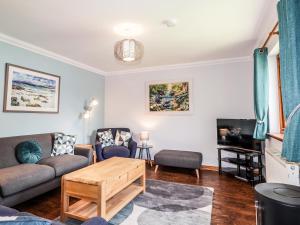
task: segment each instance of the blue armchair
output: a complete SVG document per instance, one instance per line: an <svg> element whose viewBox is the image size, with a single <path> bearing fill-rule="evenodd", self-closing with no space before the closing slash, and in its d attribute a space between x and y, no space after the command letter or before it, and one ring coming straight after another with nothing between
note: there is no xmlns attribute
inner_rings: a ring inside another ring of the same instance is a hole
<svg viewBox="0 0 300 225"><path fill-rule="evenodd" d="M99 142L98 132L102 132L111 129L114 140L115 139L117 131L118 130L123 131L130 132L130 129L126 128L104 128L102 129L98 129L97 131L95 148L97 157L97 161L102 161L109 158L114 157L116 157L135 158L137 147L137 143L131 138L129 142L128 148L124 146L118 146L114 145L102 148L102 143Z"/></svg>

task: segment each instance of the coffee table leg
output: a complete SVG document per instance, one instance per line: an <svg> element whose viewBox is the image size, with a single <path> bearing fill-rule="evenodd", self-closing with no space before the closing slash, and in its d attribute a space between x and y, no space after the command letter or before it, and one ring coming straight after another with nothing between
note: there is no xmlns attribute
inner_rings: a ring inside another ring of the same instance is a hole
<svg viewBox="0 0 300 225"><path fill-rule="evenodd" d="M98 216L104 218L105 220L106 216L106 206L105 189L105 184L103 184L99 186L99 190L98 192L99 194L97 204L97 214Z"/></svg>
<svg viewBox="0 0 300 225"><path fill-rule="evenodd" d="M64 178L62 178L61 181L61 214L60 219L63 223L66 219L65 212L67 212L69 208L69 197L65 192L64 182Z"/></svg>

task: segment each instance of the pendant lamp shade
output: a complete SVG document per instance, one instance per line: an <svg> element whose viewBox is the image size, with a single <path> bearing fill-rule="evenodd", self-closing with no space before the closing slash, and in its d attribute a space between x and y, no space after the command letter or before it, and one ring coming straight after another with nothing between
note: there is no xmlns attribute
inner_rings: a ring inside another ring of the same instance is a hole
<svg viewBox="0 0 300 225"><path fill-rule="evenodd" d="M139 42L133 39L125 39L116 43L114 49L114 54L117 59L124 62L133 62L141 59L143 55L143 45Z"/></svg>

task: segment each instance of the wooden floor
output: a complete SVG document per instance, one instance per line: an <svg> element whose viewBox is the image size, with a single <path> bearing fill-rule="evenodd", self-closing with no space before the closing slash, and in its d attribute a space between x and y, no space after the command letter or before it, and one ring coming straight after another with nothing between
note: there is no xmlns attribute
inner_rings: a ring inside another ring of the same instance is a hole
<svg viewBox="0 0 300 225"><path fill-rule="evenodd" d="M219 176L216 171L200 170L200 178L198 181L193 171L188 170L162 167L161 167L156 175L153 166L151 169L147 167L147 179L157 179L182 183L189 184L211 187L215 190L214 195L212 219L212 225L255 225L254 191L250 185L226 175ZM57 189L14 207L22 211L26 211L45 218L53 219L59 216L60 210L60 190Z"/></svg>

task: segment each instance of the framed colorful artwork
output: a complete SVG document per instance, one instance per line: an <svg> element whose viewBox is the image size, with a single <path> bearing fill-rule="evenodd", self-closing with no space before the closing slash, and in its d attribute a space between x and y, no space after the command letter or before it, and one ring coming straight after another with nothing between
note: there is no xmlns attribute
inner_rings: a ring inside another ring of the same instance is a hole
<svg viewBox="0 0 300 225"><path fill-rule="evenodd" d="M23 112L46 113L59 113L60 86L60 76L55 75L19 66L11 64L6 64L5 86L4 91L4 97L3 112Z"/></svg>
<svg viewBox="0 0 300 225"><path fill-rule="evenodd" d="M192 92L191 81L172 81L170 82L151 82L147 83L147 107L149 112L169 112L174 113L172 112L183 113L190 113L192 110Z"/></svg>

